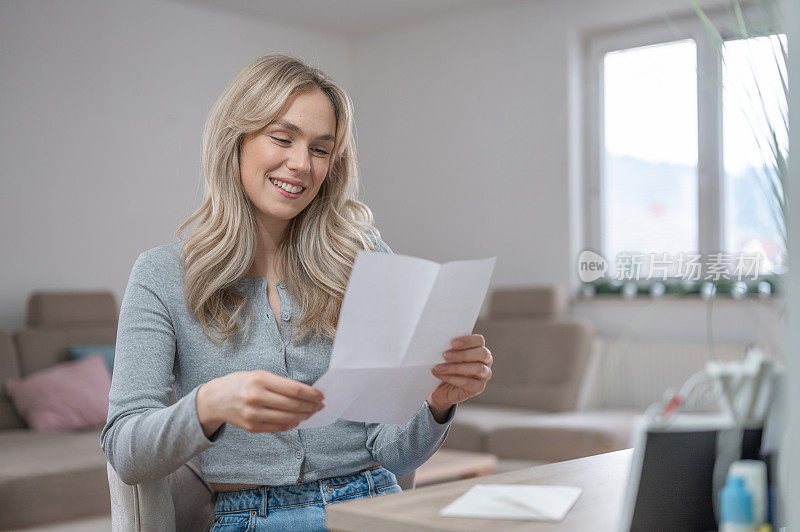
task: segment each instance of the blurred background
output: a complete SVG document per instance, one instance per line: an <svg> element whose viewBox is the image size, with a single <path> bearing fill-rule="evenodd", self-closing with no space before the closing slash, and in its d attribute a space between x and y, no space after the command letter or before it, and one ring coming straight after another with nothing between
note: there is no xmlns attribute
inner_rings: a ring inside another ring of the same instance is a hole
<svg viewBox="0 0 800 532"><path fill-rule="evenodd" d="M202 127L210 106L243 65L260 53L285 50L323 68L347 88L354 101L364 197L389 245L398 252L442 261L498 255L493 285L554 284L574 293L578 286L577 253L591 246L611 261L620 251L666 253L763 251L765 269L782 262L782 241L768 202L757 182L765 164L748 144L749 129L734 102L724 130L698 131L697 122L716 102L702 102L712 85L713 64L697 65L698 44L684 36L706 37L689 0L526 1L272 2L233 1L53 2L2 2L3 123L1 149L7 177L0 212L5 253L0 291L0 326L11 329L23 325L22 307L31 288L110 288L119 299L137 253L174 239L174 229L199 205L202 188L199 166ZM776 323L772 305L726 305L713 317L719 339L771 342ZM678 332L699 340L705 335L702 306L675 301L653 311L632 333L650 337ZM724 170L699 169L698 139L711 144L710 134L725 148ZM576 303L575 312L601 322L608 313L607 303ZM633 314L600 326L615 335ZM749 49L741 46L730 51L736 62L746 61ZM632 303L614 311L641 314L642 304ZM700 194L712 172L716 194ZM601 104L607 115L602 133L597 118ZM665 44L619 53L644 42Z"/></svg>
<svg viewBox="0 0 800 532"><path fill-rule="evenodd" d="M784 361L787 254L784 185L787 173L788 127L785 3L714 0L297 0L290 2L242 0L0 0L0 158L2 162L0 326L10 339L2 377L23 378L46 366L75 358L75 344L113 345L113 337L74 336L53 341L45 363L25 364L36 344L24 340L25 331L44 326L48 312L61 312L79 330L69 299L49 300L52 294L73 294L78 308L94 305L80 293L103 294L113 323L133 263L140 252L176 240L175 230L201 202L200 156L203 125L210 107L241 68L257 55L278 51L294 54L333 76L353 97L363 200L371 207L382 236L395 252L442 262L498 256L493 278L476 330L491 339L498 365L494 395L460 413L446 445L467 460L488 456L495 471L627 448L634 416L714 359L742 359L755 349L771 360ZM580 269L583 250L593 250L604 262L602 274L589 280ZM30 479L30 470L1 467L0 487ZM0 446L10 462L27 440L13 439ZM51 520L20 520L0 527L54 526ZM523 323L513 342L505 332L508 318ZM3 432L30 430L23 416L17 417ZM108 499L68 517L102 513ZM96 483L105 478L105 466L93 455ZM430 483L448 480L430 472Z"/></svg>

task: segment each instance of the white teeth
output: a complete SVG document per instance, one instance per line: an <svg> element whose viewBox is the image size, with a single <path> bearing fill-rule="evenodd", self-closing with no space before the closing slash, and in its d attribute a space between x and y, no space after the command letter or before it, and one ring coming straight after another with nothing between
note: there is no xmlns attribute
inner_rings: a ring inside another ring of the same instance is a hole
<svg viewBox="0 0 800 532"><path fill-rule="evenodd" d="M298 193L303 190L303 187L291 185L282 181L277 180L273 179L270 179L271 182L277 186L291 193Z"/></svg>

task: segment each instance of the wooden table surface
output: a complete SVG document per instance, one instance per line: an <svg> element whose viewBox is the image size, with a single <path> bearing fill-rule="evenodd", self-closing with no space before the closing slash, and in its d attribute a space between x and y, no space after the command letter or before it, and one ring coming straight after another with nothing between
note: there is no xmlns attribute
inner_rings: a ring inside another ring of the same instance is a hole
<svg viewBox="0 0 800 532"><path fill-rule="evenodd" d="M530 530L591 531L595 532L616 531L621 514L633 452L632 448L584 458L538 466L510 472L435 485L400 493L327 505L326 525L329 529L339 531L379 530L383 532L402 531L479 530L506 531ZM561 523L529 521L443 517L438 515L439 510L454 501L474 485L491 483L577 486L583 490L575 504Z"/></svg>

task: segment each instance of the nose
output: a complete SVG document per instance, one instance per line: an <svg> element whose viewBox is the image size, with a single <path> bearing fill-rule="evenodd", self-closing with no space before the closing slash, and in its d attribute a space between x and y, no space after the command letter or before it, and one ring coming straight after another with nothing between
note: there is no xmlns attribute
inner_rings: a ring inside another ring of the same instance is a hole
<svg viewBox="0 0 800 532"><path fill-rule="evenodd" d="M300 143L296 143L289 151L289 156L287 162L287 168L291 171L303 174L308 174L311 170L311 159L308 148L304 146Z"/></svg>

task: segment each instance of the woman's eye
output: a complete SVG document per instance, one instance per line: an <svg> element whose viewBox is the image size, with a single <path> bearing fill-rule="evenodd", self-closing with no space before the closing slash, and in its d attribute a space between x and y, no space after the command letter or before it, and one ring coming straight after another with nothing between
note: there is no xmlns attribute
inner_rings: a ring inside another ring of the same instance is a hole
<svg viewBox="0 0 800 532"><path fill-rule="evenodd" d="M270 138L282 144L287 145L291 143L291 139L287 139L276 137L270 135ZM330 153L324 149L316 148L312 150L318 155L321 156L326 156Z"/></svg>

